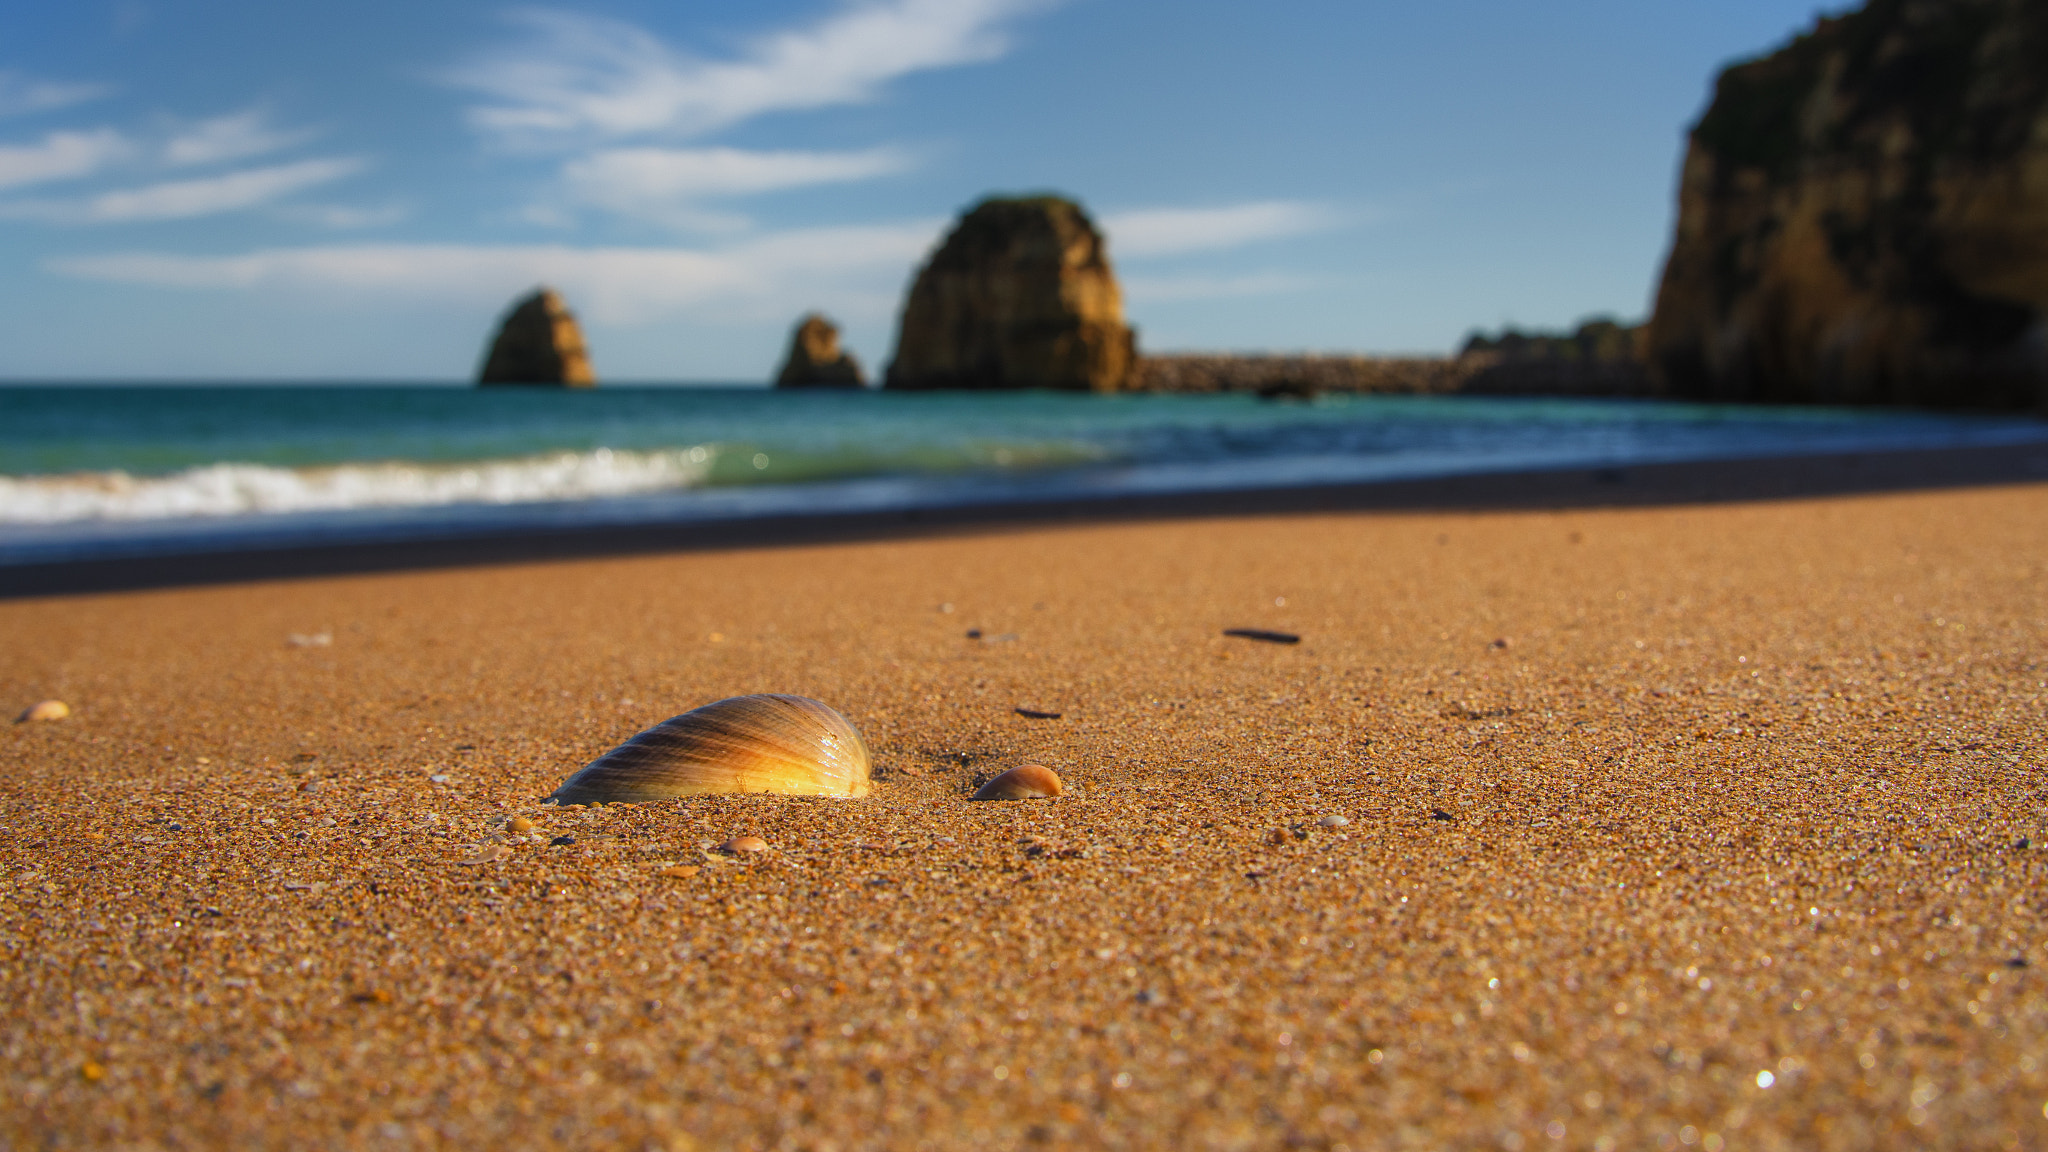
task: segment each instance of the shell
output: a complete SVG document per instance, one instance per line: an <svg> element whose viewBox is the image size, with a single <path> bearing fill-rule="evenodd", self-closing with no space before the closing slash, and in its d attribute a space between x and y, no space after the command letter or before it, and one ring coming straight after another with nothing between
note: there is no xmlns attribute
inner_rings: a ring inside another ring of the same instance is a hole
<svg viewBox="0 0 2048 1152"><path fill-rule="evenodd" d="M637 802L710 794L763 793L818 796L859 797L869 794L870 753L859 733L843 715L816 700L790 695L763 694L730 698L708 704L645 730L573 775L549 798L561 804Z"/></svg>
<svg viewBox="0 0 2048 1152"><path fill-rule="evenodd" d="M1035 763L1026 763L1003 772L986 782L971 798L976 801L1019 800L1057 797L1063 793L1061 779L1049 768Z"/></svg>
<svg viewBox="0 0 2048 1152"><path fill-rule="evenodd" d="M769 845L757 836L744 835L729 839L718 846L718 850L733 855L758 853L768 851Z"/></svg>
<svg viewBox="0 0 2048 1152"><path fill-rule="evenodd" d="M71 712L69 706L61 700L50 699L38 702L20 714L16 723L55 721L67 718Z"/></svg>

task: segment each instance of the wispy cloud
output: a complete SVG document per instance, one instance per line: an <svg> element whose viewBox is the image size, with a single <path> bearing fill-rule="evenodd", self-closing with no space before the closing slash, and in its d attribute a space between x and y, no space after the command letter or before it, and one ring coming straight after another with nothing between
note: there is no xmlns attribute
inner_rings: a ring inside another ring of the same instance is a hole
<svg viewBox="0 0 2048 1152"><path fill-rule="evenodd" d="M449 73L448 82L492 98L469 112L472 125L508 140L526 142L649 135L690 136L717 130L763 114L871 101L889 81L912 73L993 60L1010 49L1003 23L1027 11L1045 6L1045 0L879 0L858 4L806 27L778 32L751 40L733 59L706 60L675 50L636 24L553 9L522 9L512 17L533 34L526 43L491 53Z"/></svg>
<svg viewBox="0 0 2048 1152"><path fill-rule="evenodd" d="M1337 214L1324 206L1296 201L1265 201L1213 208L1152 208L1106 214L1101 220L1113 257L1156 257L1232 248L1251 243L1300 235L1329 229L1340 222Z"/></svg>
<svg viewBox="0 0 2048 1152"><path fill-rule="evenodd" d="M39 80L14 71L0 70L0 117L23 115L58 109L102 97L110 93L113 88L102 84Z"/></svg>
<svg viewBox="0 0 2048 1152"><path fill-rule="evenodd" d="M295 192L346 177L363 168L361 159L329 158L238 171L207 178L159 183L136 188L105 192L74 201L19 201L0 204L0 217L43 219L63 223L117 223L187 219L265 206Z"/></svg>
<svg viewBox="0 0 2048 1152"><path fill-rule="evenodd" d="M1267 271L1234 276L1208 276L1198 275L1171 277L1132 276L1124 278L1122 286L1126 300L1137 305L1193 300L1228 299L1298 292L1317 287L1319 283L1315 278L1287 272Z"/></svg>
<svg viewBox="0 0 2048 1152"><path fill-rule="evenodd" d="M339 245L271 249L230 256L188 256L148 252L62 258L47 264L52 271L77 278L188 289L274 290L369 294L379 298L425 298L494 306L539 282L561 287L587 318L603 324L633 324L696 310L779 318L819 303L897 289L905 270L929 248L941 224L935 220L873 226L790 230L723 248L415 245Z"/></svg>
<svg viewBox="0 0 2048 1152"><path fill-rule="evenodd" d="M753 151L728 148L676 149L648 147L604 150L568 163L563 170L563 184L574 201L623 215L663 223L696 226L705 219L698 203L708 199L867 179L903 170L910 161L900 150L881 148L849 152Z"/></svg>
<svg viewBox="0 0 2048 1152"><path fill-rule="evenodd" d="M163 161L174 166L197 166L244 159L290 147L310 139L313 133L305 130L282 130L271 125L267 112L260 109L251 109L242 112L200 121L173 134L163 147Z"/></svg>
<svg viewBox="0 0 2048 1152"><path fill-rule="evenodd" d="M93 175L133 154L135 146L118 132L104 128L88 131L59 131L46 134L38 144L0 146L0 189L22 187L34 184Z"/></svg>

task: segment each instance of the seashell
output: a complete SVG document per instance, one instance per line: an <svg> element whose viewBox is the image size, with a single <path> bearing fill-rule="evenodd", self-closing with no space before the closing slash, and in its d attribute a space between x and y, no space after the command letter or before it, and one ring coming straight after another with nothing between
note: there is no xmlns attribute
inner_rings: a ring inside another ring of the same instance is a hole
<svg viewBox="0 0 2048 1152"><path fill-rule="evenodd" d="M719 851L733 855L766 852L770 846L761 838L750 835L745 835L729 839L717 846Z"/></svg>
<svg viewBox="0 0 2048 1152"><path fill-rule="evenodd" d="M71 713L69 706L61 700L49 699L36 703L19 715L16 723L51 721L66 719Z"/></svg>
<svg viewBox="0 0 2048 1152"><path fill-rule="evenodd" d="M563 805L649 801L697 795L748 793L852 797L868 795L871 769L869 751L857 730L839 712L815 700L793 695L762 694L730 698L708 704L647 729L574 774L549 798Z"/></svg>
<svg viewBox="0 0 2048 1152"><path fill-rule="evenodd" d="M1050 768L1034 763L1026 763L1008 770L992 778L978 789L970 799L978 801L1019 800L1057 797L1063 793L1061 779Z"/></svg>
<svg viewBox="0 0 2048 1152"><path fill-rule="evenodd" d="M1346 827L1350 824L1350 819L1340 814L1325 815L1316 822L1318 826L1327 829L1334 829Z"/></svg>
<svg viewBox="0 0 2048 1152"><path fill-rule="evenodd" d="M511 833L522 834L532 831L536 824L530 819L523 816L515 816L506 821L506 827Z"/></svg>

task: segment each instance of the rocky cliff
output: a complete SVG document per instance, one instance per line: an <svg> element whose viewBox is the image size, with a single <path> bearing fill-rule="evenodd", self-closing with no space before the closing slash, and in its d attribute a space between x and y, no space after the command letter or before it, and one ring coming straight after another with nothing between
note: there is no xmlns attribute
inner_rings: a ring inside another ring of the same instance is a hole
<svg viewBox="0 0 2048 1152"><path fill-rule="evenodd" d="M1134 335L1124 320L1120 293L1099 232L1079 205L1054 196L986 199L963 217L915 279L903 313L895 355L885 383L891 389L1046 388L1114 392L1129 386L1136 357Z"/></svg>
<svg viewBox="0 0 2048 1152"><path fill-rule="evenodd" d="M521 384L593 387L596 382L578 324L557 293L550 289L540 289L517 302L504 318L479 374L479 385Z"/></svg>
<svg viewBox="0 0 2048 1152"><path fill-rule="evenodd" d="M1706 113L1692 130L1681 181L1678 226L1647 339L1651 367L1666 392L1708 399L2022 407L2048 406L2048 4L2038 0L1873 0L1863 9L1827 20L1776 53L1726 69Z"/></svg>
<svg viewBox="0 0 2048 1152"><path fill-rule="evenodd" d="M778 388L813 387L862 387L864 382L859 363L839 346L839 329L821 315L814 313L804 316L794 331L790 348L776 381Z"/></svg>

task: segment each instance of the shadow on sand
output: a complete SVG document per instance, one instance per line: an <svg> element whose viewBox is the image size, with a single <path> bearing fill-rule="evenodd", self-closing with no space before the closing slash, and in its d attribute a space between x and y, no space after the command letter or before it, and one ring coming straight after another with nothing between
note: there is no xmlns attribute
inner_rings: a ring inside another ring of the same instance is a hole
<svg viewBox="0 0 2048 1152"><path fill-rule="evenodd" d="M0 598L11 599L265 580L689 551L884 540L1060 525L1344 512L1472 511L1647 507L2048 482L2048 443L2002 447L1881 452L1491 474L1359 484L955 507L844 515L799 516L463 536L454 538L157 555L146 557L0 565Z"/></svg>

